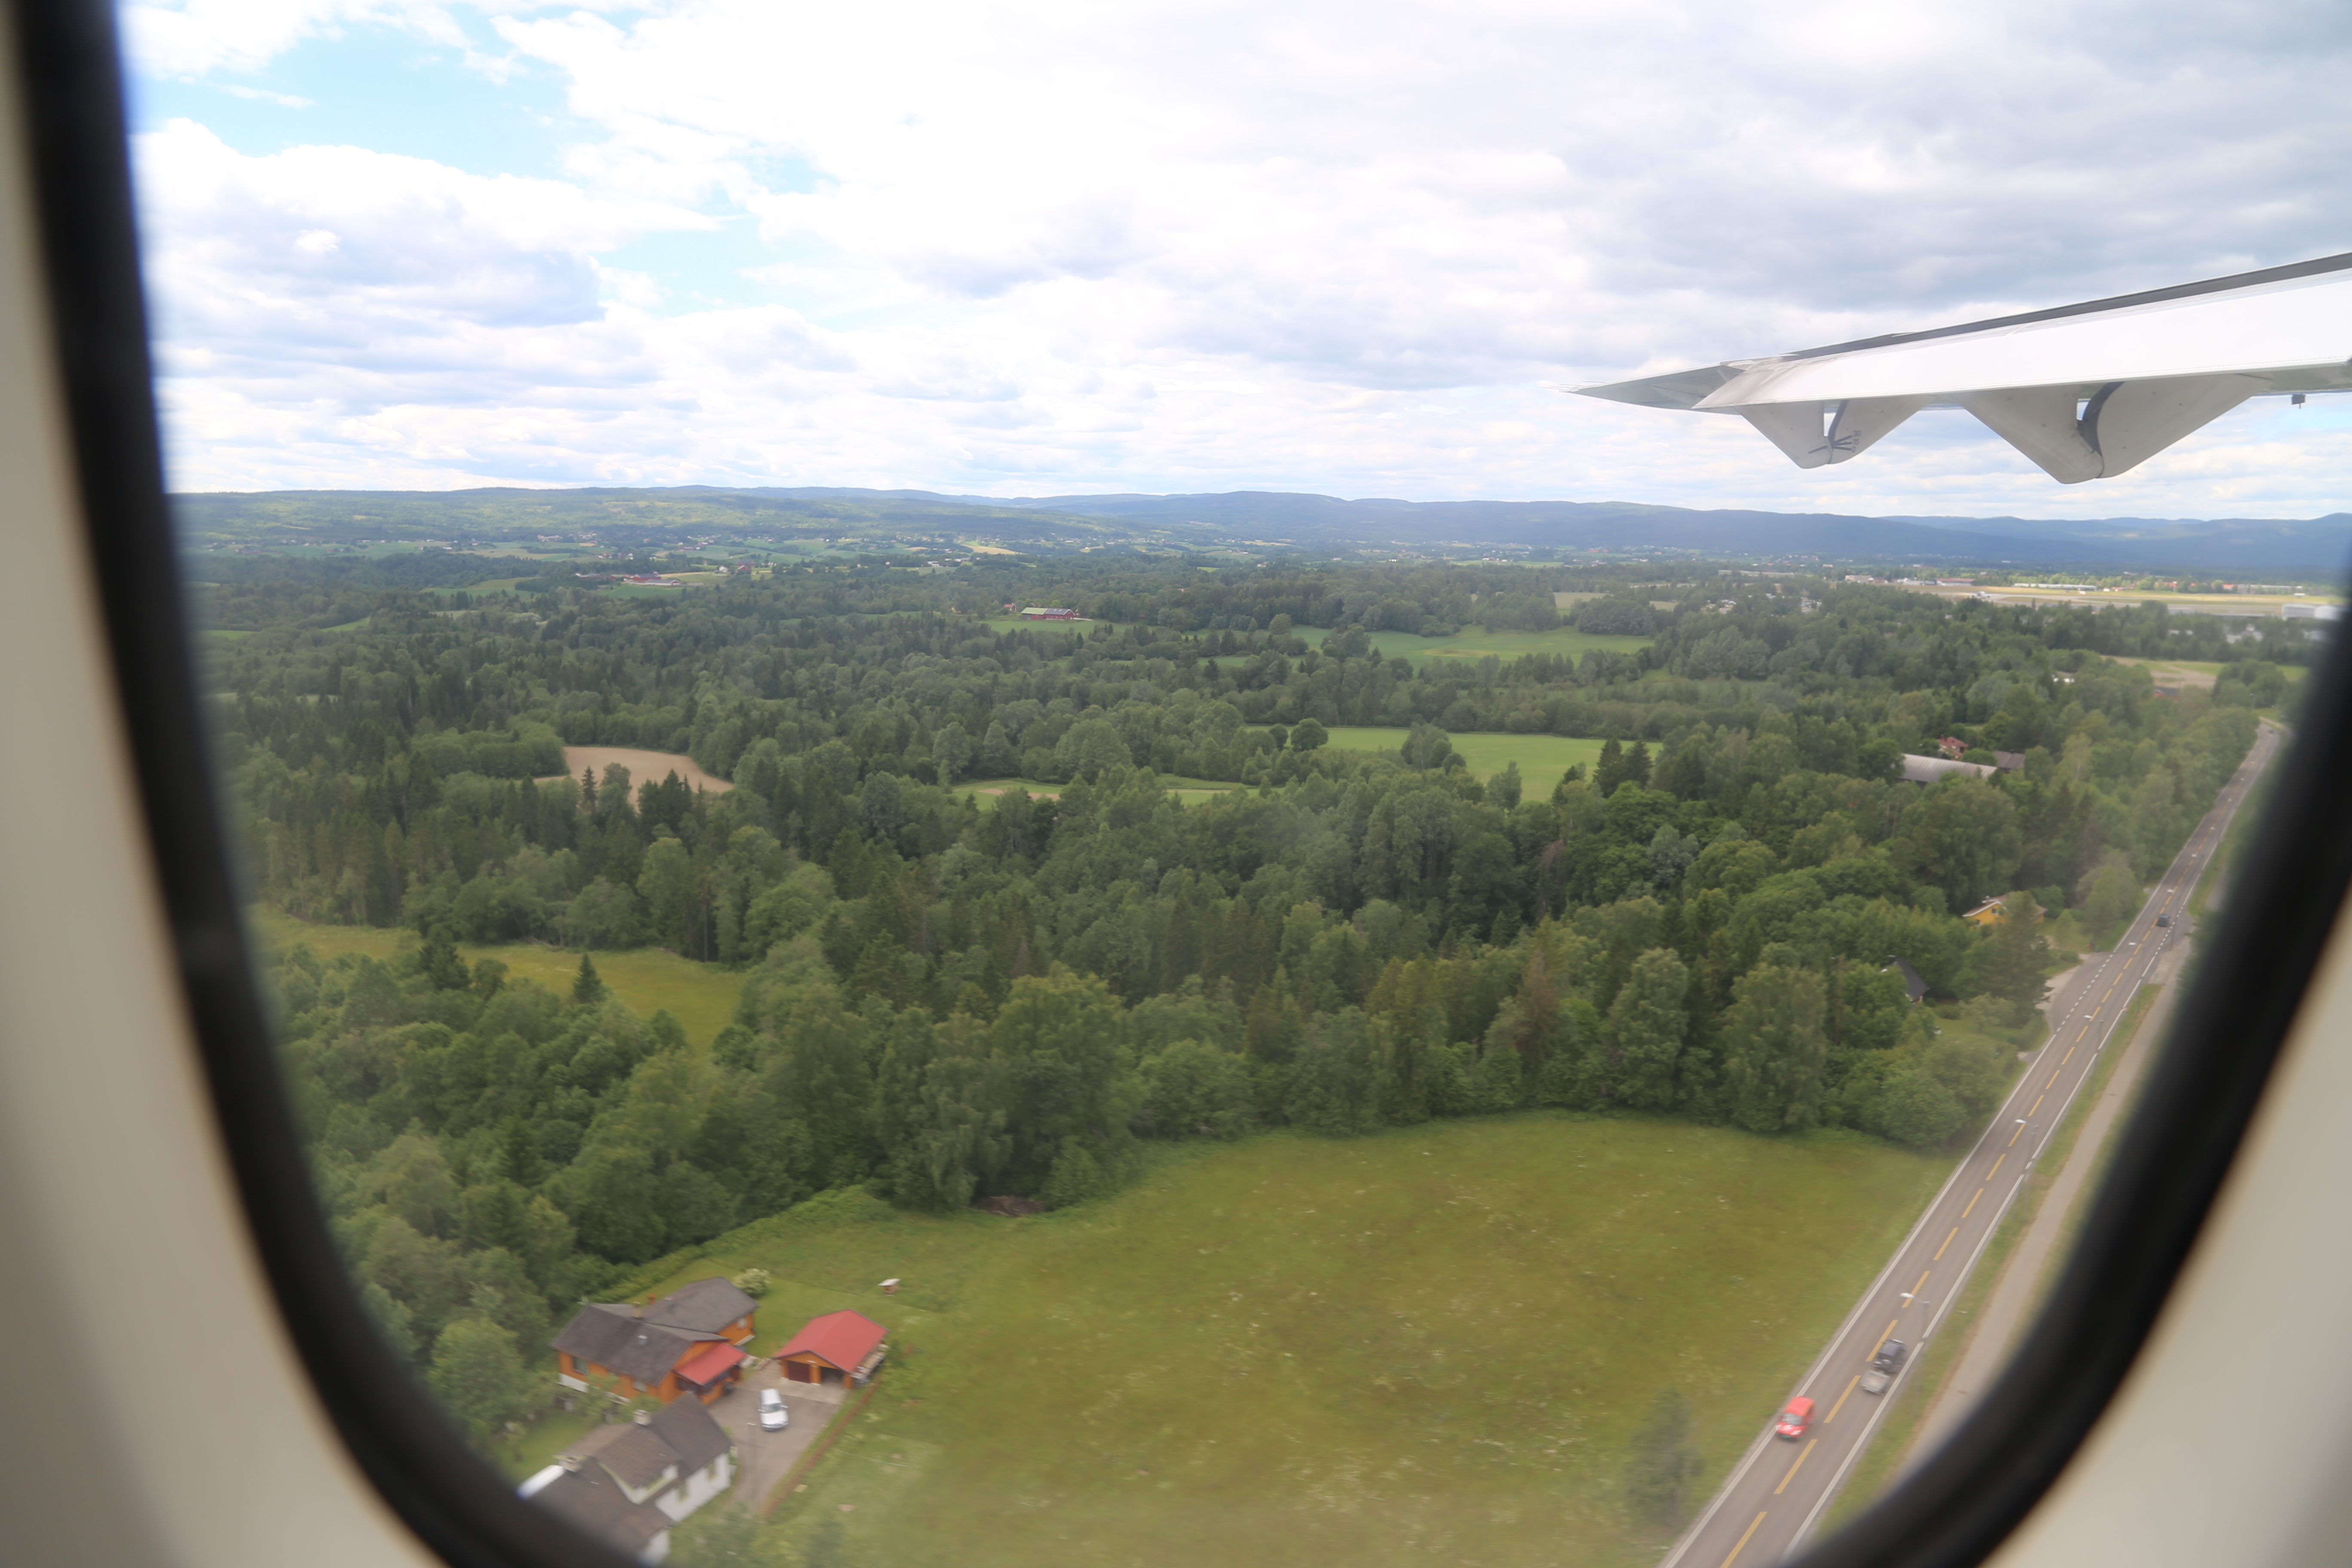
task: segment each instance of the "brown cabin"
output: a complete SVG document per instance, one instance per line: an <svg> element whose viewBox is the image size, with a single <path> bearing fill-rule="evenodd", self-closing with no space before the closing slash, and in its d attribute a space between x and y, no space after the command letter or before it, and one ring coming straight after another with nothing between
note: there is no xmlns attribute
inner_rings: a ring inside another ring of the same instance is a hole
<svg viewBox="0 0 2352 1568"><path fill-rule="evenodd" d="M882 1326L855 1311L846 1310L813 1318L775 1356L783 1378L806 1384L865 1382L878 1364L886 1349Z"/></svg>
<svg viewBox="0 0 2352 1568"><path fill-rule="evenodd" d="M558 1355L559 1381L566 1386L585 1391L593 1379L610 1379L623 1398L651 1396L666 1405L690 1392L708 1405L740 1380L744 1353L740 1347L755 1335L756 1301L721 1277L692 1281L667 1298L650 1299L642 1305L626 1302L585 1304L551 1342Z"/></svg>

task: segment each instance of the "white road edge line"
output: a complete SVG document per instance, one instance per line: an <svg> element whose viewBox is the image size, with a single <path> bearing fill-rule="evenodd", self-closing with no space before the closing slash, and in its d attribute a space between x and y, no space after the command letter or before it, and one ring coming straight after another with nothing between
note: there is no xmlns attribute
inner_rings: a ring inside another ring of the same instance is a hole
<svg viewBox="0 0 2352 1568"><path fill-rule="evenodd" d="M1894 1402L1889 1399L1879 1404L1874 1410L1871 1420L1864 1425L1863 1435L1849 1449L1846 1457L1825 1485L1813 1507L1801 1523L1783 1553L1783 1560L1805 1542L1824 1510L1838 1494L1853 1468L1866 1450L1878 1423ZM2066 1100L2050 1121L2047 1127L2053 1129L2063 1121L2089 1078L2105 1045L2111 1042L2116 1029L2142 987L2147 984L2158 961L2168 948L2173 931L2167 927L2162 940L2147 957L2140 980L2136 983L2124 1005L2117 1008L2102 1036L2068 1093ZM2047 1142L2047 1131L2029 1156L2021 1167L2010 1193L2003 1200L1970 1256L1959 1277L1964 1284L1969 1278L1983 1251L1994 1236ZM1941 1326L1954 1296L1948 1295L1938 1308L1926 1332L1922 1334L1910 1363L1916 1368L1926 1345ZM2176 859L2176 868L2182 858L2193 852L2202 831L2193 834ZM2254 753L2248 760L2259 765L2268 760L2261 755L2260 737ZM2141 914L2148 913L2145 904ZM2164 884L2160 879L2158 890Z"/></svg>
<svg viewBox="0 0 2352 1568"><path fill-rule="evenodd" d="M2056 1038L2056 1028L2034 1054L2036 1059L2021 1077L2018 1084L1968 1152L1957 1163L1950 1176L1925 1207L1918 1219L1864 1291L1794 1387L1799 1391L1819 1375L1863 1313L1889 1279L1941 1205L1947 1200L1973 1159L1989 1146L1990 1138L2021 1096L2042 1055ZM1738 1461L1727 1471L1707 1505L1659 1563L1656 1568L1675 1568L1753 1467L1756 1460L1771 1440L1771 1426L1768 1421ZM1867 1447L1869 1439L1888 1402L1880 1403L1865 1428L1863 1438L1855 1443L1783 1553L1783 1558L1801 1542L1828 1502L1835 1497L1847 1474ZM2041 1149L2038 1142L2034 1155L2028 1156L2008 1194L1970 1256L1968 1268L1959 1277L1964 1283L2026 1176L2030 1173ZM2099 1052L2112 1037L2115 1025L2120 1021L2124 1009L2120 1009L2108 1020L2108 1026L2069 1092L2066 1103L2048 1124L2053 1127L2063 1119L2096 1061ZM2239 772L2246 773L2248 783L2269 760L2263 753L2263 742L2273 737L2267 729L2258 732L2257 742ZM2204 828L2202 820L2168 869L2168 876L2181 864L2182 858L2192 854ZM1948 1295L1919 1342L1923 1347L1939 1326L1950 1299ZM2132 925L2149 917L2154 894L2143 904ZM2236 785L2226 788L2208 815L2208 820L2221 805ZM2111 963L2125 952L2121 947L2111 951L2107 962ZM2150 967L2162 950L2160 946L2156 953L2147 954ZM2159 878L2158 891L2166 879ZM2124 935L2127 936L2132 926L2128 925ZM2164 942L2169 944L2169 930Z"/></svg>

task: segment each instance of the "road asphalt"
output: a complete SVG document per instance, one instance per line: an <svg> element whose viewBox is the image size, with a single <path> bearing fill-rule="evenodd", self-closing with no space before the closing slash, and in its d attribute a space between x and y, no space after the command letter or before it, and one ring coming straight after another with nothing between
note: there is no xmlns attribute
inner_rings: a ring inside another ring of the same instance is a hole
<svg viewBox="0 0 2352 1568"><path fill-rule="evenodd" d="M2071 1221L2100 1159L2116 1120L2133 1098L2139 1074L2162 1040L2179 995L2178 979L2193 945L2193 934L2176 928L2177 934L2148 983L2164 987L2099 1094L2061 1169L2046 1193L2032 1221L2023 1230L1970 1333L1958 1364L1927 1411L1902 1462L1904 1470L1932 1451L1988 1388L2005 1363L2020 1331L2040 1304L2052 1254L2072 1232Z"/></svg>
<svg viewBox="0 0 2352 1568"><path fill-rule="evenodd" d="M1750 1568L1779 1562L1807 1538L1868 1442L1887 1404L1859 1390L1862 1375L1883 1342L1900 1339L1910 1352L1896 1380L1908 1375L2041 1151L2124 1015L2131 997L2165 955L2175 931L2155 921L2185 913L2189 894L2255 779L2280 744L2276 731L2265 725L2248 757L2165 873L2111 953L2094 956L2081 967L2047 1043L2032 1055L2007 1100L1801 1380L1773 1407L1758 1411L1759 1433L1706 1509L1664 1559L1661 1568ZM1777 1438L1772 1430L1777 1411L1800 1394L1816 1402L1811 1425L1795 1440Z"/></svg>

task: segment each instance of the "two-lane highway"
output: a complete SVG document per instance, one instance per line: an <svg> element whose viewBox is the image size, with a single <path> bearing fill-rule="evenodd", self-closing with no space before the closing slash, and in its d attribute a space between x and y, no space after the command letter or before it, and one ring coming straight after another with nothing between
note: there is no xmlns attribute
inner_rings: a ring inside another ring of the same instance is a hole
<svg viewBox="0 0 2352 1568"><path fill-rule="evenodd" d="M1811 1427L1795 1441L1773 1436L1776 1406L1758 1410L1759 1435L1705 1511L1664 1560L1662 1568L1756 1568L1777 1562L1806 1538L1861 1454L1894 1392L1875 1397L1859 1387L1874 1354L1890 1339L1904 1342L1909 1352L1894 1382L1907 1378L2054 1128L2177 930L2200 873L2279 742L2268 726L2111 952L2076 970L2053 1012L2052 1036L2032 1058L2008 1100L1799 1384L1781 1397L1804 1395L1816 1403Z"/></svg>

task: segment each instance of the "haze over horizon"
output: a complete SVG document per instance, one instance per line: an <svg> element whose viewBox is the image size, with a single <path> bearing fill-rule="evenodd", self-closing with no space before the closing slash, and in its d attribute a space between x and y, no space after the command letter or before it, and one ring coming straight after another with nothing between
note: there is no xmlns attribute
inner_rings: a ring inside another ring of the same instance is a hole
<svg viewBox="0 0 2352 1568"><path fill-rule="evenodd" d="M1800 472L1740 421L1610 406L1555 388L2106 295L2352 249L2338 211L2352 21L2332 7L1993 4L1956 14L1817 4L1764 13L1708 8L1134 5L1106 15L914 5L832 10L719 0L678 5L142 0L124 17L174 489L589 485L842 485L1004 497L1268 489L1400 500L1549 499L1919 517L2310 518L2344 510L2352 405L2252 403L2123 479L2060 488L1960 413L1925 414L1853 465Z"/></svg>

